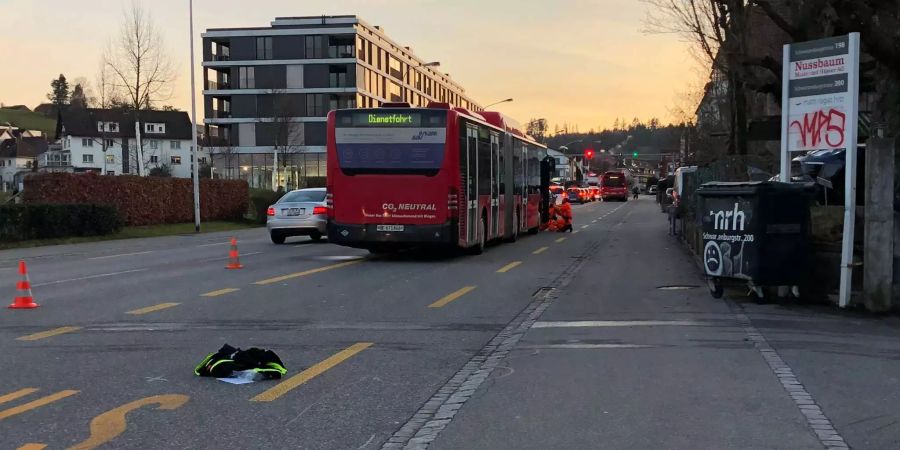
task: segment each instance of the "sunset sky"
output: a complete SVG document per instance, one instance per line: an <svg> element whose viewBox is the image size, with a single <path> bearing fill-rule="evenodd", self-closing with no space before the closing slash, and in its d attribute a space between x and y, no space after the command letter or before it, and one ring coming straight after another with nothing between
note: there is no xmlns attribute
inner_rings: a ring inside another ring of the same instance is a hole
<svg viewBox="0 0 900 450"><path fill-rule="evenodd" d="M577 124L581 131L612 124L616 117L671 120L668 110L678 94L699 77L684 44L672 35L646 35L641 32L647 5L634 0L194 0L197 59L199 68L200 33L208 28L266 26L277 16L356 14L371 24L380 25L397 41L410 46L421 59L441 61L441 70L450 73L479 103L486 104L512 96L516 101L498 108L522 122L535 117L546 117L551 125ZM117 32L127 0L0 0L0 103L33 106L45 101L51 79L63 72L70 81L82 76L93 82L105 43ZM188 0L144 0L164 38L177 72L173 96L164 103L190 111ZM202 77L198 69L198 96Z"/></svg>

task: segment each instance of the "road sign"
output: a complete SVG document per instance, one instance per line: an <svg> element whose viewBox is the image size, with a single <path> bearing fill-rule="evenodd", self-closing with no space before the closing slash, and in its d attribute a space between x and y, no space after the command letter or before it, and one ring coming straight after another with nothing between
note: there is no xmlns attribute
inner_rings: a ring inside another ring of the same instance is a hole
<svg viewBox="0 0 900 450"><path fill-rule="evenodd" d="M781 138L781 168L780 181L787 182L791 181L790 164L792 152L825 149L846 149L845 182L845 206L839 303L842 308L849 304L852 271L853 243L855 221L857 138L858 133L859 59L859 32L849 35L785 45L783 49L783 80Z"/></svg>

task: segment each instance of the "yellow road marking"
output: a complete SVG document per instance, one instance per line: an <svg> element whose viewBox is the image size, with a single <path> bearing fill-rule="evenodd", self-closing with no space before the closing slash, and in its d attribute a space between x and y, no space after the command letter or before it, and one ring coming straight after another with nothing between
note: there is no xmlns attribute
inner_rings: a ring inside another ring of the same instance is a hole
<svg viewBox="0 0 900 450"><path fill-rule="evenodd" d="M317 268L305 271L281 276L267 279L255 282L256 285L267 285L285 281L291 279L313 274L335 269L341 268L362 262L362 260L354 260L322 267Z"/></svg>
<svg viewBox="0 0 900 450"><path fill-rule="evenodd" d="M40 389L32 388L26 388L7 394L0 396L0 404L12 401L38 391Z"/></svg>
<svg viewBox="0 0 900 450"><path fill-rule="evenodd" d="M64 327L56 328L50 330L16 338L16 340L25 341L32 341L42 339L59 335L76 331L81 329L81 327L68 326Z"/></svg>
<svg viewBox="0 0 900 450"><path fill-rule="evenodd" d="M561 237L563 238L559 238L555 240L556 243L560 243L565 241L567 238L565 237Z"/></svg>
<svg viewBox="0 0 900 450"><path fill-rule="evenodd" d="M157 405L157 410L174 410L185 404L189 399L187 395L173 394L146 397L118 407L97 416L90 423L90 434L89 438L74 446L68 448L68 450L91 450L111 441L126 431L127 427L126 415L130 412L146 406Z"/></svg>
<svg viewBox="0 0 900 450"><path fill-rule="evenodd" d="M222 289L201 294L202 297L215 297L220 296L234 292L240 290L237 288L224 288L226 289Z"/></svg>
<svg viewBox="0 0 900 450"><path fill-rule="evenodd" d="M0 421L5 419L40 407L79 393L77 390L64 390L38 399L15 407L0 411Z"/></svg>
<svg viewBox="0 0 900 450"><path fill-rule="evenodd" d="M518 266L523 262L520 261L515 261L511 263L510 263L496 271L498 273L505 273Z"/></svg>
<svg viewBox="0 0 900 450"><path fill-rule="evenodd" d="M466 286L436 301L429 306L429 308L440 308L453 301L461 297L476 288L476 286Z"/></svg>
<svg viewBox="0 0 900 450"><path fill-rule="evenodd" d="M44 444L30 443L22 446L17 449L18 450L42 450L44 449L48 446Z"/></svg>
<svg viewBox="0 0 900 450"><path fill-rule="evenodd" d="M549 249L549 247L545 247L547 246L539 248L531 253L536 254L534 255L540 254Z"/></svg>
<svg viewBox="0 0 900 450"><path fill-rule="evenodd" d="M273 387L252 398L251 401L258 402L270 402L277 399L291 390L305 383L373 345L375 343L367 342L360 342L353 345L312 366L296 375L285 380Z"/></svg>
<svg viewBox="0 0 900 450"><path fill-rule="evenodd" d="M156 305L138 309L126 312L126 314L137 315L141 315L165 309L180 305L180 303L162 303L157 305Z"/></svg>

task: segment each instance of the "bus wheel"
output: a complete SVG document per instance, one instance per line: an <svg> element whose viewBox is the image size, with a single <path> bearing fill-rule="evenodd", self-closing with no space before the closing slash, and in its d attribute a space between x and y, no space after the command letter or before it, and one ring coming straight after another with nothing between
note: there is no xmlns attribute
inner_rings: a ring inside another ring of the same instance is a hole
<svg viewBox="0 0 900 450"><path fill-rule="evenodd" d="M470 249L471 254L475 255L479 255L484 252L486 237L486 220L483 216L480 222L479 220L477 235L478 233L477 240L478 240L476 245Z"/></svg>

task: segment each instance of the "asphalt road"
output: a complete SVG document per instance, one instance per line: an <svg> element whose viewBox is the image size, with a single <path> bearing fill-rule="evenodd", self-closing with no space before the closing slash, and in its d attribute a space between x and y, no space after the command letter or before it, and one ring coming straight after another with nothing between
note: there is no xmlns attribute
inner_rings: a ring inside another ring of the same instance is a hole
<svg viewBox="0 0 900 450"><path fill-rule="evenodd" d="M665 223L650 198L624 203L596 203L574 207L577 233L544 233L493 247L480 256L448 257L419 252L373 257L364 252L298 238L273 246L262 228L236 232L244 270L226 271L229 234L192 235L17 250L0 252L0 287L13 297L18 258L27 259L38 310L0 310L0 448L273 448L354 449L429 445L435 448L822 448L823 443L752 341L737 305L709 299L694 264L665 232ZM285 380L239 385L193 376L193 366L223 344L274 349L290 371ZM818 363L802 361L797 355L798 373ZM827 397L843 405L843 394Z"/></svg>

